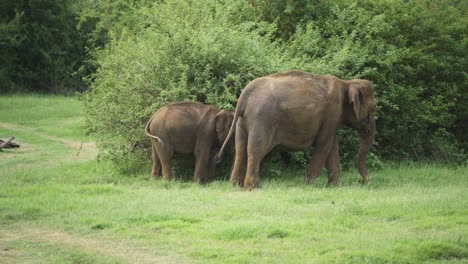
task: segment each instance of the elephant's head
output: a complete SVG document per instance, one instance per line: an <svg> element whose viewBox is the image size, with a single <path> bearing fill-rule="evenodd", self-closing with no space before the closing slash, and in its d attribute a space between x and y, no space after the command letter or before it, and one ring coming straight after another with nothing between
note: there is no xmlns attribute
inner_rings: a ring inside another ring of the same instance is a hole
<svg viewBox="0 0 468 264"><path fill-rule="evenodd" d="M360 146L357 158L357 167L365 183L368 179L368 173L365 164L365 160L374 140L376 129L375 121L376 103L374 96L374 90L370 81L364 80L352 80L347 82L348 84L347 95L348 107L345 107L345 119L350 125L358 130L360 135Z"/></svg>
<svg viewBox="0 0 468 264"><path fill-rule="evenodd" d="M234 115L233 112L225 110L221 110L215 117L215 122L217 137L220 144L223 144L229 132L231 125L232 124ZM232 139L227 146L229 150L233 150L234 148L234 143Z"/></svg>

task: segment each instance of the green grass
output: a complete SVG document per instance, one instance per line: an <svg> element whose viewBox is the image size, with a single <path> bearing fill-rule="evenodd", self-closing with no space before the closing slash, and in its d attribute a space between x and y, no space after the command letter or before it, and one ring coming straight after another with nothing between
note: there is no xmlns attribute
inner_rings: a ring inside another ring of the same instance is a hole
<svg viewBox="0 0 468 264"><path fill-rule="evenodd" d="M304 171L283 170L283 175L262 178L262 190L247 191L231 187L227 181L217 181L203 187L186 181L164 182L149 179L150 161L144 174L124 175L107 162L93 159L70 159L76 151L56 139L87 141L91 140L81 134L82 107L75 97L27 96L0 96L0 124L11 124L8 129L0 127L0 139L14 134L24 148L0 152L0 262L27 263L119 263L146 262L177 263L190 262L203 263L468 263L468 168L428 164L386 164L381 171L371 171L373 178L368 185L360 185L356 171L342 172L343 187L329 188L323 175L313 185L304 185L303 180Z"/></svg>
<svg viewBox="0 0 468 264"><path fill-rule="evenodd" d="M78 140L85 139L84 134L82 129L83 123L82 113L83 107L76 97L53 96L41 95L14 95L12 96L3 96L0 100L0 111L1 115L0 122L10 123L24 127L40 133L44 133L55 136ZM0 132L0 136L3 136L4 132Z"/></svg>

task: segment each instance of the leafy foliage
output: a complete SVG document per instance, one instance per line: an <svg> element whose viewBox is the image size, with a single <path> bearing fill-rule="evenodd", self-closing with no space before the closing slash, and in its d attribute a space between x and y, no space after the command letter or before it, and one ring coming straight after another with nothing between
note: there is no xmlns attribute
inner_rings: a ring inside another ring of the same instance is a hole
<svg viewBox="0 0 468 264"><path fill-rule="evenodd" d="M372 80L377 91L378 107L378 131L375 148L369 157L370 165L377 168L382 166L381 157L388 159L413 158L417 159L434 158L446 161L463 161L466 157L467 143L463 136L466 132L467 106L466 44L466 4L462 2L438 1L329 1L234 1L227 3L208 0L195 2L172 0L153 4L142 1L139 5L124 6L119 10L127 10L127 15L114 23L122 26L117 28L104 18L101 23L111 29L109 45L95 53L99 67L94 79L91 92L86 95L88 128L99 136L102 148L119 161L133 151L140 152L145 146L142 128L151 113L166 103L183 100L196 100L232 110L243 86L254 78L285 69L300 69L319 74L333 74L343 79L362 78ZM345 168L352 164L358 146L356 134L347 128L339 132L341 152ZM293 164L304 164L310 155L309 151L291 155ZM140 155L131 155L135 160Z"/></svg>
<svg viewBox="0 0 468 264"><path fill-rule="evenodd" d="M450 136L467 130L466 123L466 112L467 76L465 70L468 66L466 58L467 40L465 33L467 28L466 17L462 11L465 4L456 4L445 1L387 1L383 2L365 1L358 4L336 6L332 8L328 17L306 23L304 26L299 26L289 45L292 60L296 60L298 67L314 72L334 74L344 79L361 78L372 80L376 88L378 103L378 121L377 150L380 155L389 158L398 158L410 156L417 158L434 156L435 158L452 159L456 156L463 157L460 152L468 147L465 140L460 137L458 142ZM352 145L345 145L345 153L349 149ZM437 151L433 149L443 149L448 151ZM449 148L441 144L450 144ZM441 141L441 133L445 135Z"/></svg>
<svg viewBox="0 0 468 264"><path fill-rule="evenodd" d="M319 74L333 74L343 79L364 78L373 81L377 93L378 111L376 146L368 161L376 167L381 166L381 159L433 159L458 163L467 161L468 105L467 50L467 2L455 0L363 0L318 0L310 1L274 0L192 1L172 0L160 1L138 0L67 1L49 0L22 1L0 1L0 88L4 91L22 91L27 90L60 92L64 89L90 85L91 91L84 96L88 130L96 134L105 157L113 156L115 161L139 160L146 147L142 129L150 114L164 104L182 100L196 100L232 110L243 87L254 78L286 69L300 69ZM339 132L343 165L352 164L357 148L355 131L344 129ZM310 155L309 151L290 155L294 164L304 164Z"/></svg>
<svg viewBox="0 0 468 264"><path fill-rule="evenodd" d="M109 150L105 155L119 161L133 151L141 151L135 146L144 146L145 138L142 132L145 124L153 112L161 106L171 102L186 100L198 100L232 110L243 86L253 78L281 70L284 65L281 59L280 49L269 37L274 28L267 24L252 23L248 22L237 25L228 25L228 18L220 11L224 6L212 1L204 1L190 2L173 0L142 9L135 14L145 23L146 28L138 34L133 34L131 28L123 30L120 36L113 35L110 44L97 54L100 67L96 73L91 91L84 97L87 108L87 127L99 137L102 149Z"/></svg>

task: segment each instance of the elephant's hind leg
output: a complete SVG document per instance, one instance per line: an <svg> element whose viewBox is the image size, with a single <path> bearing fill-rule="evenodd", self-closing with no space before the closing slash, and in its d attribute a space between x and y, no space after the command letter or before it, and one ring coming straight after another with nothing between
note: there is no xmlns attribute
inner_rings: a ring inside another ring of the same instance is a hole
<svg viewBox="0 0 468 264"><path fill-rule="evenodd" d="M158 144L159 143L155 143L153 139L151 140L152 144L152 155L153 163L151 175L155 180L161 176L161 161L160 161L158 153L157 154L156 144Z"/></svg>
<svg viewBox="0 0 468 264"><path fill-rule="evenodd" d="M160 162L162 170L162 174L165 180L172 180L173 176L172 175L172 161L173 151L172 146L164 145L157 143L155 143L157 152Z"/></svg>
<svg viewBox="0 0 468 264"><path fill-rule="evenodd" d="M244 184L244 188L248 189L257 188L259 187L260 179L259 172L261 163L264 157L270 152L273 147L273 135L276 134L272 131L267 131L263 129L253 129L253 132L250 133L248 138L247 153L247 170L245 179Z"/></svg>
<svg viewBox="0 0 468 264"><path fill-rule="evenodd" d="M247 161L247 144L248 140L247 137L247 133L240 125L241 119L236 125L235 144L235 158L230 177L230 182L235 185L243 186L245 178L246 173Z"/></svg>

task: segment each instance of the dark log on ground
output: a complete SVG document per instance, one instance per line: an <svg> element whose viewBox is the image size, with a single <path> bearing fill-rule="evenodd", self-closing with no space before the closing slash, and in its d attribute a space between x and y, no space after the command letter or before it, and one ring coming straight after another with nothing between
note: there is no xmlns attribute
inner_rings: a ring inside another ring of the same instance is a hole
<svg viewBox="0 0 468 264"><path fill-rule="evenodd" d="M11 142L15 139L14 137L10 137L8 140L4 141L0 139L0 149L5 148L19 148L20 146L21 145Z"/></svg>

